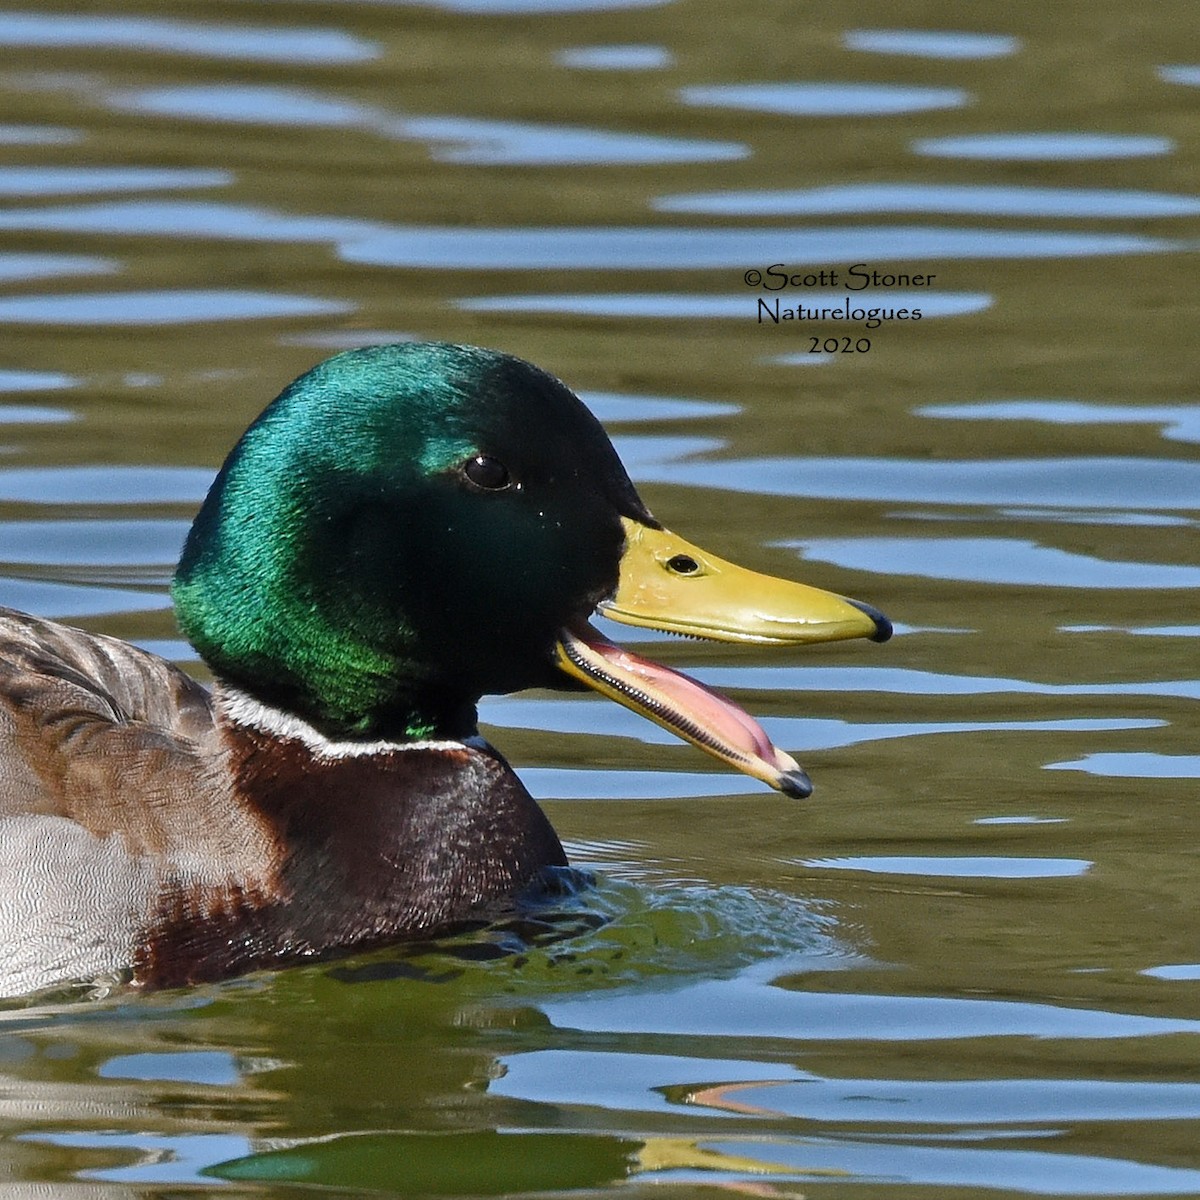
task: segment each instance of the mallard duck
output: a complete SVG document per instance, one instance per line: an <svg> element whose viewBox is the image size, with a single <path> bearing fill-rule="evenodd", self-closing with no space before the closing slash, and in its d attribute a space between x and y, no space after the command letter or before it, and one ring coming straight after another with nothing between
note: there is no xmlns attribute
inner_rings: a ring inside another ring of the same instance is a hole
<svg viewBox="0 0 1200 1200"><path fill-rule="evenodd" d="M886 619L864 604L726 564L664 529L644 506L599 422L561 381L503 352L443 343L404 343L339 353L298 378L267 407L230 452L190 530L172 588L179 625L215 677L212 692L164 660L120 641L6 610L0 615L0 996L114 975L146 988L182 985L341 954L436 931L498 911L544 870L567 863L555 831L508 764L477 732L476 703L482 695L533 687L592 687L786 794L807 795L808 779L745 712L700 684L610 643L588 623L592 613L682 634L771 645L890 634Z"/></svg>

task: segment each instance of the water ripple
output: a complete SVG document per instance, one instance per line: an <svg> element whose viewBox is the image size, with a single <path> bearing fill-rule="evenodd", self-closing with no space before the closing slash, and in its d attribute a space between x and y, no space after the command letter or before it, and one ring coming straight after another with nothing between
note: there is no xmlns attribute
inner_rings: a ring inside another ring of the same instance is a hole
<svg viewBox="0 0 1200 1200"><path fill-rule="evenodd" d="M595 416L605 425L680 420L693 420L733 415L741 411L740 406L713 401L635 394L581 390L576 392ZM0 383L4 375L0 371Z"/></svg>
<svg viewBox="0 0 1200 1200"><path fill-rule="evenodd" d="M965 404L925 406L916 410L917 415L931 418L973 420L1023 420L1065 425L1093 426L1104 424L1152 424L1162 426L1162 436L1170 441L1200 442L1200 404L1158 405L1116 405L1064 400L1013 400Z"/></svg>
<svg viewBox="0 0 1200 1200"><path fill-rule="evenodd" d="M664 319L731 319L769 321L775 305L801 304L807 312L821 307L841 309L845 304L865 313L903 306L919 310L923 318L965 315L981 311L991 306L993 297L980 293L948 293L874 290L861 294L807 290L786 301L749 292L725 295L699 295L683 293L512 295L472 298L455 301L463 311L547 312L606 317ZM759 303L767 307L766 313L759 311Z"/></svg>
<svg viewBox="0 0 1200 1200"><path fill-rule="evenodd" d="M1200 1035L1200 1020L1140 1015L1043 1003L967 998L795 991L760 980L761 970L750 969L733 980L702 981L660 993L639 992L555 997L540 1005L547 1018L557 1029L595 1032L618 1031L625 1037L640 1034L673 1034L696 1038L804 1038L805 1042L958 1040L983 1037L1105 1039L1157 1037L1167 1034Z"/></svg>
<svg viewBox="0 0 1200 1200"><path fill-rule="evenodd" d="M808 560L831 563L847 569L943 580L969 581L984 584L1099 589L1200 589L1200 566L1109 560L1040 544L1029 539L992 537L966 538L865 537L781 542Z"/></svg>
<svg viewBox="0 0 1200 1200"><path fill-rule="evenodd" d="M208 1050L146 1052L114 1056L101 1063L97 1069L98 1077L108 1079L127 1079L195 1083L211 1086L231 1086L241 1081L242 1073L233 1055L226 1051Z"/></svg>
<svg viewBox="0 0 1200 1200"><path fill-rule="evenodd" d="M79 583L67 583L25 579L0 575L0 605L53 618L66 619L118 613L146 612L170 609L170 600L165 588L165 577L160 586L145 590Z"/></svg>
<svg viewBox="0 0 1200 1200"><path fill-rule="evenodd" d="M130 16L55 14L0 12L0 45L27 47L79 47L93 50L99 48L265 62L308 64L359 63L378 57L377 46L339 30L294 29L275 25L260 27L191 22Z"/></svg>
<svg viewBox="0 0 1200 1200"><path fill-rule="evenodd" d="M947 697L1015 694L1045 696L1145 696L1200 700L1200 679L1146 680L1056 683L999 676L980 676L887 667L758 666L704 667L691 672L713 687L793 692L798 691L861 692Z"/></svg>
<svg viewBox="0 0 1200 1200"><path fill-rule="evenodd" d="M146 199L86 205L19 208L0 213L0 229L85 233L335 244L344 262L431 269L516 270L585 269L623 270L745 268L748 264L890 262L934 258L1030 259L1164 253L1187 249L1187 243L1142 235L910 226L786 227L751 229L661 226L623 227L600 226L479 228L391 225L348 217L294 216L262 208L213 202Z"/></svg>
<svg viewBox="0 0 1200 1200"><path fill-rule="evenodd" d="M899 30L864 30L848 30L843 36L843 43L847 49L874 53L943 59L984 59L1008 56L1020 49L1020 39L1012 36L967 32L907 29Z"/></svg>
<svg viewBox="0 0 1200 1200"><path fill-rule="evenodd" d="M1170 755L1147 752L1099 752L1089 754L1080 759L1046 764L1045 769L1079 771L1098 776L1147 779L1200 779L1200 755Z"/></svg>
<svg viewBox="0 0 1200 1200"><path fill-rule="evenodd" d="M286 294L213 290L174 290L11 297L0 299L0 323L41 325L46 324L98 325L162 325L269 318L339 315L353 311L354 306L348 303Z"/></svg>
<svg viewBox="0 0 1200 1200"><path fill-rule="evenodd" d="M203 499L212 483L214 472L207 468L106 465L44 468L16 468L0 469L0 500L52 504L75 504L90 505L176 503L192 505Z"/></svg>
<svg viewBox="0 0 1200 1200"><path fill-rule="evenodd" d="M1186 244L1141 235L906 226L732 229L657 227L470 228L412 227L342 245L341 254L345 261L376 265L446 269L522 269L691 270L744 267L748 264L889 262L936 258L1024 258L1077 257L1162 253L1184 249Z"/></svg>
<svg viewBox="0 0 1200 1200"><path fill-rule="evenodd" d="M395 139L426 142L435 161L481 165L524 165L651 164L731 160L748 156L748 147L738 143L583 128L574 126L444 115L402 116L311 90L274 85L226 84L222 85L190 85L110 94L107 102L118 110L230 123L356 129Z"/></svg>
<svg viewBox="0 0 1200 1200"><path fill-rule="evenodd" d="M679 92L684 104L700 107L732 108L776 114L807 116L859 116L899 114L962 107L970 103L970 93L956 88L837 82L815 82L811 83L751 83L684 87Z"/></svg>
<svg viewBox="0 0 1200 1200"><path fill-rule="evenodd" d="M0 124L0 145L58 145L71 144L82 140L82 134L75 130L60 127L27 125Z"/></svg>
<svg viewBox="0 0 1200 1200"><path fill-rule="evenodd" d="M220 169L80 166L42 166L33 167L0 166L0 196L49 195L75 195L93 193L184 189L226 186L235 180L232 172Z"/></svg>
<svg viewBox="0 0 1200 1200"><path fill-rule="evenodd" d="M1178 510L1195 511L1200 493L1200 462L1142 457L1082 457L1078 458L943 460L860 458L786 458L681 460L666 454L656 458L650 449L639 457L637 477L640 481L724 489L738 492L829 499L1014 507L1019 505L1083 511L1089 509L1126 511L1132 496L1147 511Z"/></svg>
<svg viewBox="0 0 1200 1200"><path fill-rule="evenodd" d="M77 415L68 410L43 406L5 405L0 408L0 424L50 424L70 422ZM0 371L0 392L5 390L3 385L5 372Z"/></svg>
<svg viewBox="0 0 1200 1200"><path fill-rule="evenodd" d="M0 282L53 278L75 275L100 274L114 274L120 269L120 264L115 260L91 256L47 253L0 253Z"/></svg>
<svg viewBox="0 0 1200 1200"><path fill-rule="evenodd" d="M578 69L595 70L652 70L665 69L673 64L674 58L670 51L664 46L631 44L627 45L602 45L577 47L561 50L555 56L556 61L564 66Z"/></svg>
<svg viewBox="0 0 1200 1200"><path fill-rule="evenodd" d="M1159 67L1159 77L1167 82L1190 86L1200 87L1200 65L1171 65Z"/></svg>
<svg viewBox="0 0 1200 1200"><path fill-rule="evenodd" d="M53 566L90 564L170 567L178 559L188 528L187 521L140 519L132 520L0 521L0 562Z"/></svg>
<svg viewBox="0 0 1200 1200"><path fill-rule="evenodd" d="M769 216L895 212L979 215L1012 217L1145 218L1188 216L1200 214L1200 197L1128 190L1064 188L978 184L879 183L786 190L715 192L664 196L655 201L653 207L660 211L730 215Z"/></svg>
<svg viewBox="0 0 1200 1200"><path fill-rule="evenodd" d="M487 1089L493 1094L536 1102L589 1108L600 1106L609 1111L674 1113L684 1117L768 1117L784 1115L808 1121L857 1124L985 1126L1053 1122L1200 1119L1200 1085L1192 1082L1151 1083L1133 1080L1029 1078L995 1079L912 1079L830 1077L771 1061L568 1048L537 1050L505 1056Z"/></svg>
<svg viewBox="0 0 1200 1200"><path fill-rule="evenodd" d="M760 722L776 744L798 752L839 749L904 738L987 733L1108 733L1162 728L1166 722L1155 718L1058 718L1046 720L853 722L818 717L763 717ZM581 734L599 738L619 737L647 745L677 747L679 743L673 734L623 708L598 701L485 697L480 706L480 722L489 727L531 729L560 734ZM589 769L540 768L528 778L531 788L539 798L578 799L621 795L621 783L607 774ZM696 773L684 773L681 794L734 794L751 786L737 777L712 773L707 780ZM669 796L674 772L640 774L631 784L636 791L661 798ZM694 671L696 677L710 678L707 671ZM552 791L538 791L543 784Z"/></svg>
<svg viewBox="0 0 1200 1200"><path fill-rule="evenodd" d="M52 390L63 390L79 386L82 381L77 377L57 372L0 369L0 393L7 392Z"/></svg>
<svg viewBox="0 0 1200 1200"><path fill-rule="evenodd" d="M1166 155L1174 152L1176 144L1172 138L1144 135L1077 132L1046 133L980 134L921 139L913 143L914 152L927 156L991 160L1036 161L1087 161L1114 158L1148 157Z"/></svg>
<svg viewBox="0 0 1200 1200"><path fill-rule="evenodd" d="M981 856L855 856L798 860L795 865L809 868L842 870L903 875L972 879L1031 879L1075 877L1085 874L1094 864L1089 860L1043 857Z"/></svg>

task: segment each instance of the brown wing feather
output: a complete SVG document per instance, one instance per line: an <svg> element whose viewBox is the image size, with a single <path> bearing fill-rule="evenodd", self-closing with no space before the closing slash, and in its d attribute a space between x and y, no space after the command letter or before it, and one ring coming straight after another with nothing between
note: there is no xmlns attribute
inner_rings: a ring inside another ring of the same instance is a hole
<svg viewBox="0 0 1200 1200"><path fill-rule="evenodd" d="M43 814L67 816L99 836L120 831L130 846L161 854L180 834L162 827L172 806L176 825L181 815L180 794L196 788L215 798L226 792L218 761L218 747L209 694L201 685L163 659L113 638L92 634L6 609L0 609L0 815Z"/></svg>

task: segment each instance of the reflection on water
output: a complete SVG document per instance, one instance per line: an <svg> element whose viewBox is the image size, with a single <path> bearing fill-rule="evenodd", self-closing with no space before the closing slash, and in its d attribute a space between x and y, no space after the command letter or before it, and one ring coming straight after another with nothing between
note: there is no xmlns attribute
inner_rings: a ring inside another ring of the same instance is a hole
<svg viewBox="0 0 1200 1200"><path fill-rule="evenodd" d="M969 103L971 97L961 89L838 83L791 83L787 84L747 84L695 86L682 89L681 96L686 105L724 107L799 116L853 116L884 115L960 107Z"/></svg>
<svg viewBox="0 0 1200 1200"><path fill-rule="evenodd" d="M119 268L118 262L97 257L57 254L0 254L0 283L17 281L54 278L60 276L103 274L115 274Z"/></svg>
<svg viewBox="0 0 1200 1200"><path fill-rule="evenodd" d="M1183 85L1200 87L1200 66L1181 66L1164 66L1159 69L1159 75L1164 81Z"/></svg>
<svg viewBox="0 0 1200 1200"><path fill-rule="evenodd" d="M305 297L242 290L236 291L163 290L150 292L123 292L44 296L12 297L0 299L0 323L26 324L137 325L187 324L206 321L223 321L340 314L351 311L352 306L346 303Z"/></svg>
<svg viewBox="0 0 1200 1200"><path fill-rule="evenodd" d="M621 133L568 126L450 116L399 117L377 109L303 90L264 85L231 86L226 84L115 93L108 99L113 109L199 120L251 124L358 129L390 138L426 142L435 161L481 165L533 165L634 164L713 161L745 157L749 151L742 144Z"/></svg>
<svg viewBox="0 0 1200 1200"><path fill-rule="evenodd" d="M1015 400L975 404L930 406L919 410L921 415L938 418L977 420L1025 420L1071 425L1089 426L1105 424L1150 424L1161 426L1162 436L1169 440L1200 443L1200 405L1192 404L1169 405L1112 405L1060 400Z"/></svg>
<svg viewBox="0 0 1200 1200"><path fill-rule="evenodd" d="M1056 878L1082 875L1095 865L1087 860L1052 858L981 857L899 857L875 856L811 860L800 863L804 867L875 873L968 879L1023 879Z"/></svg>
<svg viewBox="0 0 1200 1200"><path fill-rule="evenodd" d="M918 140L913 146L917 154L953 158L1042 161L1113 159L1165 155L1175 151L1175 142L1169 138L1145 135L1080 132L1005 134L983 134Z"/></svg>
<svg viewBox="0 0 1200 1200"><path fill-rule="evenodd" d="M70 144L81 139L81 135L73 130L44 126L0 124L0 145L41 145Z"/></svg>
<svg viewBox="0 0 1200 1200"><path fill-rule="evenodd" d="M733 268L748 263L788 263L845 264L944 259L1013 259L1128 255L1187 251L1189 245L1169 239L1130 234L942 228L913 226L735 229L624 227L458 229L445 226L393 226L338 217L293 217L269 210L212 202L140 200L60 208L12 209L0 214L0 229L249 240L268 242L331 242L345 262L411 268L467 270L538 270L591 269L644 270Z"/></svg>
<svg viewBox="0 0 1200 1200"><path fill-rule="evenodd" d="M682 293L543 295L490 296L458 300L457 305L467 311L566 313L602 317L637 317L653 319L721 319L769 321L777 299L763 297L761 293L747 292L733 295L698 295ZM922 318L963 315L980 311L993 303L990 296L978 294L956 294L932 292L900 292L875 290L861 306L864 312L901 308L919 308ZM846 292L838 293L805 291L802 304L811 307L845 307ZM767 308L761 312L757 307L760 299Z"/></svg>
<svg viewBox="0 0 1200 1200"><path fill-rule="evenodd" d="M1018 217L1152 217L1191 216L1200 213L1200 197L1128 191L971 184L954 185L866 184L787 191L704 193L663 197L655 202L655 208L668 212L774 216L812 214L911 212Z"/></svg>
<svg viewBox="0 0 1200 1200"><path fill-rule="evenodd" d="M586 46L566 49L557 53L556 60L564 66L578 69L593 70L655 70L671 66L674 58L666 47L649 45L614 45L610 46Z"/></svg>
<svg viewBox="0 0 1200 1200"><path fill-rule="evenodd" d="M0 45L24 47L74 47L133 50L147 53L299 63L352 63L374 58L379 52L374 45L338 30L290 29L276 25L267 27L227 26L207 21L191 22L111 15L89 16L0 12Z"/></svg>
<svg viewBox="0 0 1200 1200"><path fill-rule="evenodd" d="M365 0L220 7L118 3L0 14L11 69L0 78L0 325L0 603L79 622L195 666L169 615L169 565L225 451L266 400L324 352L411 336L482 342L531 357L582 391L663 522L732 558L872 600L898 621L892 643L785 650L702 644L598 622L607 633L736 696L815 776L813 797L789 802L604 700L545 691L483 701L484 732L512 759L595 884L535 897L501 923L448 940L162 996L128 996L114 980L11 1004L0 1013L0 1175L13 1193L108 1198L168 1190L284 1197L317 1188L344 1196L639 1195L672 1183L688 1195L832 1196L1200 1194L1194 779L1200 474L1193 299L1200 232L1192 4L1175 0L1139 12L1097 0L1084 23L1013 5L925 6L913 28L878 0L855 9L715 4L694 0ZM801 276L835 266L932 277L928 284L749 286L773 265ZM758 318L760 299L794 309L922 307L921 322ZM848 354L825 344L867 332L871 349Z"/></svg>
<svg viewBox="0 0 1200 1200"><path fill-rule="evenodd" d="M925 30L870 30L849 30L844 36L843 42L849 49L874 53L945 59L987 59L1007 56L1016 52L1021 44L1019 38L998 34Z"/></svg>
<svg viewBox="0 0 1200 1200"><path fill-rule="evenodd" d="M1147 779L1189 779L1200 778L1200 756L1176 755L1163 755L1145 752L1119 753L1115 752L1096 752L1079 761L1046 764L1046 769L1085 771L1089 774Z"/></svg>
<svg viewBox="0 0 1200 1200"><path fill-rule="evenodd" d="M38 167L0 167L0 195L17 196L42 195L70 195L112 192L117 193L226 186L233 181L232 173L224 170L86 166Z"/></svg>
<svg viewBox="0 0 1200 1200"><path fill-rule="evenodd" d="M964 580L987 584L1116 589L1200 588L1200 566L1108 561L1022 539L945 537L939 538L907 538L870 538L793 543L806 559L833 563L846 568L895 574L913 573L925 578Z"/></svg>

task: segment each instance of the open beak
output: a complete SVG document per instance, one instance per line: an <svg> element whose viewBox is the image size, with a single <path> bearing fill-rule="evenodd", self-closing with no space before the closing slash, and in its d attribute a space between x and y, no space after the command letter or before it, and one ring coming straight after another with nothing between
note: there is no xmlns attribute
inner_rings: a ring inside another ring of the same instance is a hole
<svg viewBox="0 0 1200 1200"><path fill-rule="evenodd" d="M672 533L624 517L626 541L616 594L599 606L602 614L623 623L716 640L775 645L793 645L861 637L883 642L892 634L889 621L869 606L812 587L750 571L713 556ZM803 798L812 792L810 780L794 759L774 746L756 721L732 702L689 677L641 657L606 640L588 623L562 630L556 653L558 666L569 675L657 723L723 761L789 795Z"/></svg>

